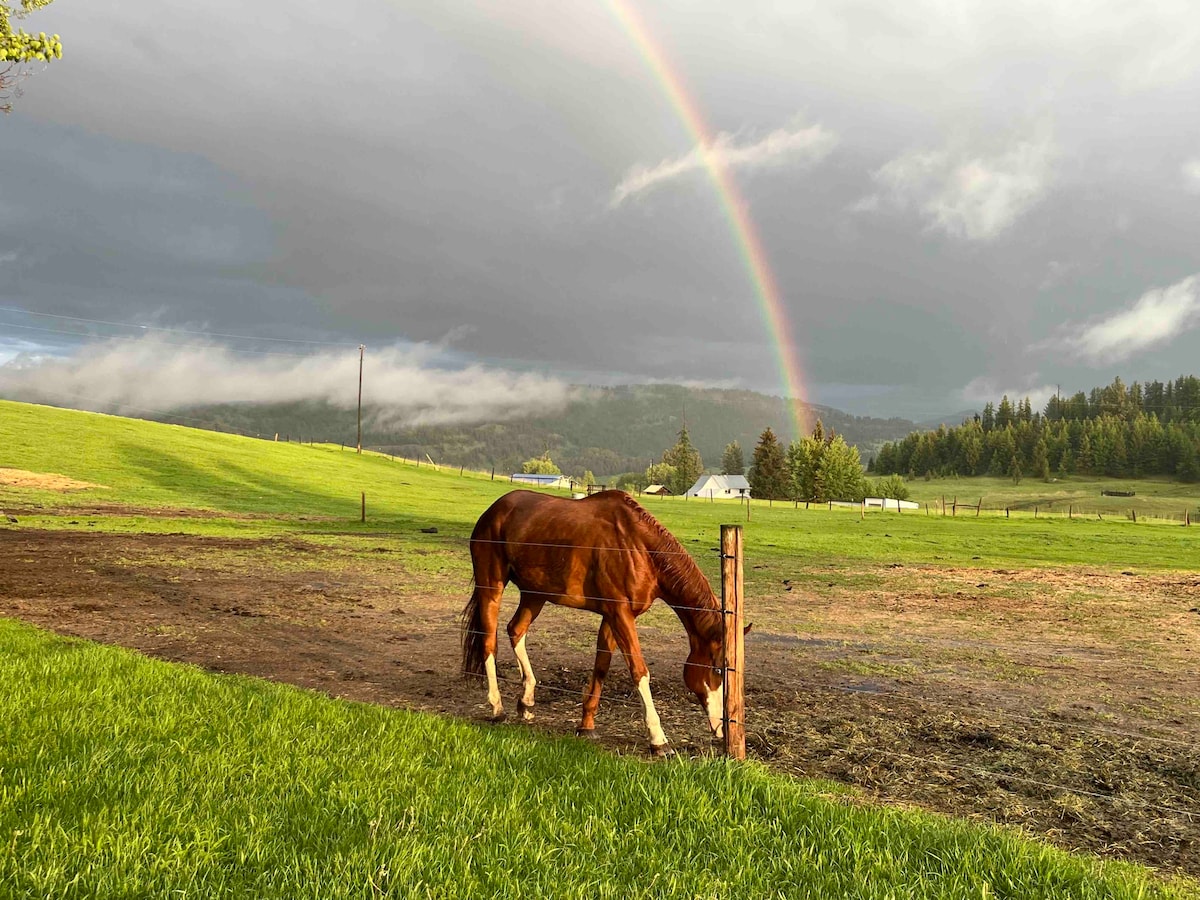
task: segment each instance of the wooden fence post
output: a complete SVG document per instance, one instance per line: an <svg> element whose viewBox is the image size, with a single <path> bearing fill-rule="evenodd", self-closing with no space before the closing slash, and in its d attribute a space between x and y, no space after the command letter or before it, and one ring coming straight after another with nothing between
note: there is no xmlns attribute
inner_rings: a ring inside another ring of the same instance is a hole
<svg viewBox="0 0 1200 900"><path fill-rule="evenodd" d="M366 519L366 511L365 496L365 492L361 492L361 522L365 523Z"/></svg>
<svg viewBox="0 0 1200 900"><path fill-rule="evenodd" d="M742 527L737 525L721 525L721 599L724 628L723 639L723 661L724 691L723 728L726 754L736 759L744 759L746 750L745 740L744 667L743 593L744 589Z"/></svg>

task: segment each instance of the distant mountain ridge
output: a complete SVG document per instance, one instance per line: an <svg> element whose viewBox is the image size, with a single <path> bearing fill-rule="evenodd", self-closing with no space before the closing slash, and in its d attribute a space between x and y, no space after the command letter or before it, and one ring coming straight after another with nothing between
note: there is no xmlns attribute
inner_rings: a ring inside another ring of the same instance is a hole
<svg viewBox="0 0 1200 900"><path fill-rule="evenodd" d="M364 407L363 445L411 458L428 456L439 463L481 469L495 466L498 472L519 471L521 462L547 450L565 473L590 471L601 477L644 469L674 443L685 419L691 438L709 469L718 470L724 446L735 439L741 444L748 465L761 431L770 426L784 443L795 438L788 400L751 391L698 388L664 384L587 388L560 413L481 424L408 427L379 427L374 423L386 420L380 410ZM283 404L226 404L179 409L176 416L158 416L162 420L269 437L355 443L356 412L321 403ZM808 405L809 415L860 448L864 463L882 444L904 438L917 427L910 419L859 417L826 406Z"/></svg>

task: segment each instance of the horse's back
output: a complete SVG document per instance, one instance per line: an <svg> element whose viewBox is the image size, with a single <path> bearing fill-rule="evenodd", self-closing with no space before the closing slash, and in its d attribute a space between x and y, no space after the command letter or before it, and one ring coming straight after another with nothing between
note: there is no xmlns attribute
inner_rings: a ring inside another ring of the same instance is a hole
<svg viewBox="0 0 1200 900"><path fill-rule="evenodd" d="M505 543L566 543L591 546L621 546L620 540L636 529L639 508L625 492L612 490L600 492L578 501L525 490L515 490L498 498L479 519L472 534L473 539L499 540Z"/></svg>
<svg viewBox="0 0 1200 900"><path fill-rule="evenodd" d="M649 577L645 556L628 552L646 548L648 535L643 518L647 514L623 491L604 491L576 501L524 490L511 492L498 499L481 517L472 536L472 555L477 568L490 569L494 577L504 572L520 586L551 586L556 590L586 591L588 584L617 581L624 583L632 576L639 581Z"/></svg>

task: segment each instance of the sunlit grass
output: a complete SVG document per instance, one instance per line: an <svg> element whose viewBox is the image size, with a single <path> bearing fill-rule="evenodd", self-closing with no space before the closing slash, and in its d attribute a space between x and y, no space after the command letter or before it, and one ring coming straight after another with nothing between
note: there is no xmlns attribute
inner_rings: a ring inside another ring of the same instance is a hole
<svg viewBox="0 0 1200 900"><path fill-rule="evenodd" d="M348 544L363 536L386 534L403 537L408 546L460 550L476 519L494 499L514 487L501 477L492 482L486 474L419 468L375 454L360 455L336 447L279 443L115 417L0 401L0 465L57 473L106 487L65 494L0 487L0 506L43 504L20 518L24 525L145 533L179 532L231 536L323 535ZM738 503L647 497L641 501L679 537L711 576L716 572L714 548L721 523L745 524L747 553L769 568L770 579L829 563L938 563L974 566L1092 565L1101 567L1194 568L1200 564L1200 527L1130 522L1125 519L1003 517L955 518L916 513L872 512L862 519L858 511L755 502L749 511ZM172 510L210 510L205 518L172 514ZM361 494L367 494L367 522L361 523ZM87 510L112 505L131 508L94 513ZM65 508L79 510L78 516L49 515ZM437 535L423 534L422 528L438 528Z"/></svg>
<svg viewBox="0 0 1200 900"><path fill-rule="evenodd" d="M763 767L711 761L658 764L611 756L577 740L542 737L515 727L486 728L415 713L346 703L297 689L147 660L127 651L53 637L26 626L0 621L0 847L0 895L17 897L621 897L1157 897L1188 896L1186 884L1166 885L1137 867L1072 856L1011 832L918 813L865 806L838 787L771 776Z"/></svg>

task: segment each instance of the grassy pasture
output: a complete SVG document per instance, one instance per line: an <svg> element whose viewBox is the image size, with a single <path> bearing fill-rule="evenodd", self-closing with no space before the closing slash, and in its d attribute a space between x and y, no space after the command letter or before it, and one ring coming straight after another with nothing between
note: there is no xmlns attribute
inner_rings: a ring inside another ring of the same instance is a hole
<svg viewBox="0 0 1200 900"><path fill-rule="evenodd" d="M208 534L350 533L403 532L435 549L468 536L476 518L491 501L512 488L505 478L407 465L376 454L357 455L336 446L277 443L94 414L0 401L0 466L61 474L99 487L67 493L0 486L0 507L23 508L22 522L44 527L87 527L131 531L179 531ZM855 509L795 509L791 504L754 501L746 523L746 508L738 503L647 497L642 502L704 560L722 522L744 521L747 550L767 565L843 562L942 562L958 565L1084 565L1170 569L1195 568L1200 562L1200 526L1187 529L1152 521L1134 524L1122 519L957 518L873 511L863 520ZM360 525L360 496L366 492L368 522ZM438 527L437 537L422 536L423 527ZM74 526L61 512L79 511ZM1163 503L1186 499L1180 494Z"/></svg>
<svg viewBox="0 0 1200 900"><path fill-rule="evenodd" d="M150 661L126 651L55 637L0 619L0 719L6 723L0 753L0 892L9 896L498 897L905 897L1140 898L1188 896L1189 886L1160 883L1139 868L1068 855L1018 835L926 814L863 806L835 785L782 779L753 764L737 766L718 760L657 765L606 754L576 740L542 738L514 728L487 729L424 715L336 701L283 686Z"/></svg>
<svg viewBox="0 0 1200 900"><path fill-rule="evenodd" d="M1072 506L1076 515L1096 515L1128 516L1132 510L1140 517L1167 517L1182 521L1184 510L1189 511L1193 521L1200 520L1200 485L1160 479L1118 479L1088 476L1071 476L1046 482L1026 477L1016 484L1009 478L988 477L916 479L908 482L913 500L940 508L943 499L949 507L956 496L960 503L976 505L982 497L984 515L1006 508L1026 513L1037 507L1041 514L1066 515ZM1135 492L1133 497L1102 496L1103 491Z"/></svg>
<svg viewBox="0 0 1200 900"><path fill-rule="evenodd" d="M179 887L194 896L546 895L647 896L1196 896L1193 883L1165 886L1139 870L1071 857L1014 835L941 819L866 808L846 789L779 778L754 765L739 770L715 761L653 767L514 729L484 729L421 715L332 702L303 692L149 662L127 653L52 638L5 622L0 625L0 677L17 686L1 701L0 772L0 893L79 896L162 895ZM172 533L250 538L298 536L326 551L324 563L368 574L394 564L372 553L373 545L404 545L406 566L422 590L460 600L469 567L464 541L480 511L512 486L477 473L433 470L327 446L298 446L0 401L0 466L60 474L97 486L68 492L0 485L0 509L20 519L16 526L85 532ZM771 505L755 502L746 529L748 592L769 625L793 629L796 611L777 595L785 578L839 604L853 591L877 588L894 566L956 569L1073 567L1102 572L1195 570L1200 562L1200 529L1118 519L957 518ZM746 516L740 504L644 497L715 581L717 526ZM286 569L298 564L285 548L267 555L256 549L215 554L213 568ZM530 769L555 781L539 791L512 791L496 774ZM644 854L628 860L618 854L623 833L647 834ZM909 662L867 657L857 662L871 676ZM725 860L712 851L715 831L729 835L735 851ZM680 827L690 810L702 812L703 827ZM367 493L368 521L359 523L359 491ZM156 563L188 567L187 558Z"/></svg>

